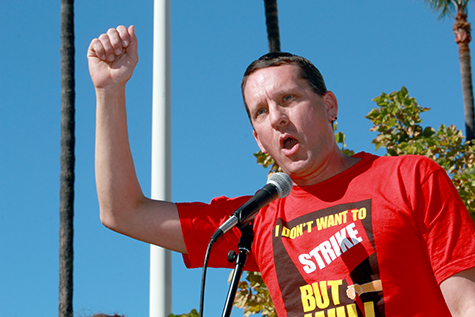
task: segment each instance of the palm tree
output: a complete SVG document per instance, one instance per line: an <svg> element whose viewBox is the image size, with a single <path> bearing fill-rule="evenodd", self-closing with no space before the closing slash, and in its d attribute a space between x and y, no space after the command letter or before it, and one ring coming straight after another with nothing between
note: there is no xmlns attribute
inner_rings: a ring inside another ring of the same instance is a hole
<svg viewBox="0 0 475 317"><path fill-rule="evenodd" d="M273 52L280 51L280 38L278 21L277 0L264 0L265 6L265 10L266 22L268 38L269 52Z"/></svg>
<svg viewBox="0 0 475 317"><path fill-rule="evenodd" d="M455 15L455 22L453 26L453 31L455 35L455 41L458 45L459 49L459 55L462 83L462 87L466 132L467 140L471 141L475 139L474 130L474 104L472 84L471 63L471 59L469 45L471 38L470 32L471 28L470 24L467 20L467 8L469 0L425 0L434 10L440 12L440 18Z"/></svg>
<svg viewBox="0 0 475 317"><path fill-rule="evenodd" d="M60 162L61 166L60 175L60 242L59 257L60 261L59 284L59 306L58 317L73 317L73 312L72 300L73 298L73 251L74 183L75 174L74 176L75 157L74 153L75 139L74 133L75 129L75 103L74 56L75 52L74 43L74 0L61 0L61 45L60 49L61 59L61 137L60 141L61 145Z"/></svg>

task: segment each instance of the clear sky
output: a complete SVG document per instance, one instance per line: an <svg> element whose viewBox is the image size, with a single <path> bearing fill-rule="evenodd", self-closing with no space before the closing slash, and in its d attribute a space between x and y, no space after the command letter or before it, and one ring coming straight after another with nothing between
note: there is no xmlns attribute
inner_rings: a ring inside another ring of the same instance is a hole
<svg viewBox="0 0 475 317"><path fill-rule="evenodd" d="M57 316L58 296L60 100L60 1L13 0L0 2L0 136L0 317ZM306 56L321 70L329 89L335 93L339 102L338 128L346 134L348 147L356 151L375 152L371 141L376 135L368 131L372 123L363 117L376 105L371 99L385 92L389 93L405 86L422 105L433 109L422 116L424 125L454 124L463 131L463 111L458 53L452 30L453 19L440 20L421 0L311 1L278 0L282 50ZM219 195L233 196L251 194L265 184L267 171L256 164L253 154L257 149L240 97L240 81L246 65L268 51L263 0L219 1L172 0L172 188L174 201L208 201ZM87 316L97 312L125 314L130 317L148 316L149 246L106 229L100 223L94 176L95 97L87 67L86 52L89 42L112 26L134 24L139 41L139 63L127 89L127 98L131 144L139 179L146 194L150 193L153 1L83 0L75 4L76 60L76 146L74 306L75 316ZM198 307L201 269L187 270L179 254L173 254L173 313L184 313ZM205 308L205 316L220 316L224 304L229 270L211 269L208 273ZM243 314L235 309L233 315Z"/></svg>

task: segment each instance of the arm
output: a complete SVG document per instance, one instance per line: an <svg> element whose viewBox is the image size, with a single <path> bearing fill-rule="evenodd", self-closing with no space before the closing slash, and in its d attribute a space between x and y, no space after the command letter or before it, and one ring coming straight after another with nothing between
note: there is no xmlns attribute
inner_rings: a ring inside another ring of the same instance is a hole
<svg viewBox="0 0 475 317"><path fill-rule="evenodd" d="M443 281L440 285L440 287L448 307L452 315L458 317L467 316L475 316L475 266L473 268L457 273Z"/></svg>
<svg viewBox="0 0 475 317"><path fill-rule="evenodd" d="M110 29L106 34L102 34L99 38L92 40L87 53L90 75L95 87L96 95L96 152L95 157L96 183L100 209L101 222L107 227L115 231L145 242L155 244L178 252L187 253L181 232L179 217L176 205L170 202L151 200L144 196L137 178L128 139L127 123L125 101L125 89L126 83L131 77L138 59L137 50L137 40L133 25L128 28L120 26L116 29Z"/></svg>
<svg viewBox="0 0 475 317"><path fill-rule="evenodd" d="M348 285L346 293L349 298L353 300L356 296L356 295L360 296L360 295L365 293L372 292L382 291L382 285L381 280L377 280L364 284L358 284Z"/></svg>

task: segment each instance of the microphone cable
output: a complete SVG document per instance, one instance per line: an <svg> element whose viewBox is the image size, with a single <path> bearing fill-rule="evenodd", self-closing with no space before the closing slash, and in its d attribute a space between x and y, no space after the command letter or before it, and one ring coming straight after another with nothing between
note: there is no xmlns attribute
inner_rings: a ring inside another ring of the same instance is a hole
<svg viewBox="0 0 475 317"><path fill-rule="evenodd" d="M201 287L200 292L200 296L199 317L203 317L204 303L204 297L206 278L207 268L210 252L214 241L212 238L208 244L208 245L205 256L202 273Z"/></svg>

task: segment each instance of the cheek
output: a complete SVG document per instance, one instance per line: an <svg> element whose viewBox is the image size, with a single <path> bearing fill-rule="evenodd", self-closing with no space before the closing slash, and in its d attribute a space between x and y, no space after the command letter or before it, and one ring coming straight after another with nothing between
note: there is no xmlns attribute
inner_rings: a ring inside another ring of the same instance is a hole
<svg viewBox="0 0 475 317"><path fill-rule="evenodd" d="M272 131L267 131L263 133L264 134L260 137L261 151L263 147L264 148L266 153L272 156L273 157L279 153L280 149L280 136L276 133Z"/></svg>
<svg viewBox="0 0 475 317"><path fill-rule="evenodd" d="M272 138L270 133L268 132L270 131L262 130L259 132L259 136L258 140L262 146L264 146L267 150L271 144L271 142Z"/></svg>

